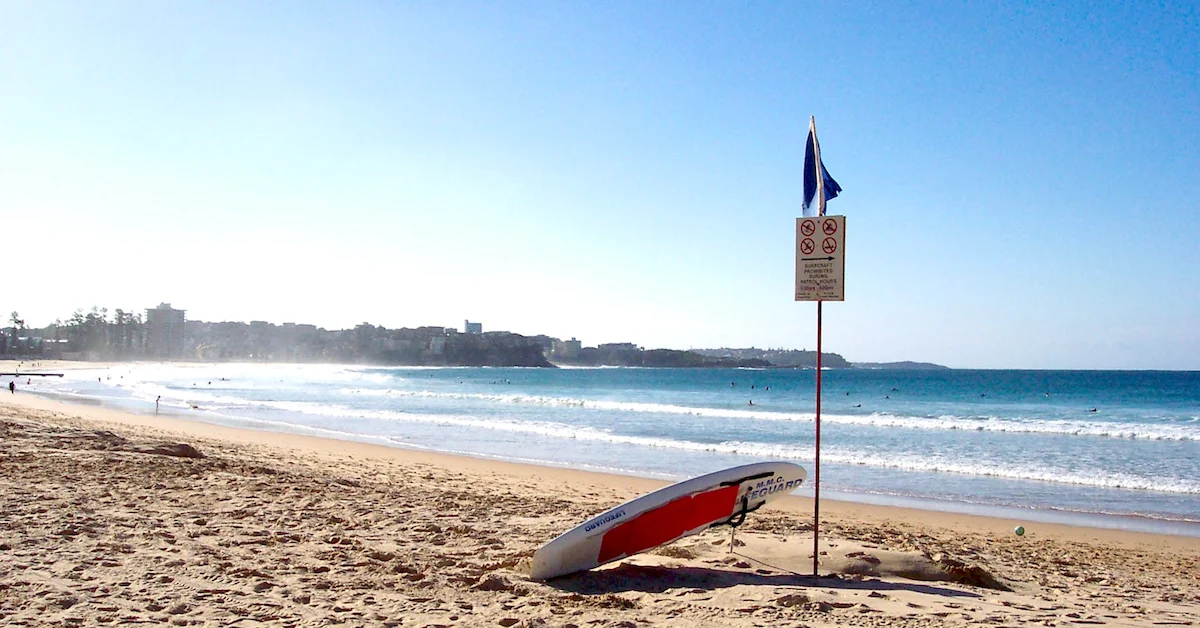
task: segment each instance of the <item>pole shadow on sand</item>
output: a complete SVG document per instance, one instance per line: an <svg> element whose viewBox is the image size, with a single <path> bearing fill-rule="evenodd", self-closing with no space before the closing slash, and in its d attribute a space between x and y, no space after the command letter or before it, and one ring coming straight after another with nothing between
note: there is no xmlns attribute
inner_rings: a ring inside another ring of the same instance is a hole
<svg viewBox="0 0 1200 628"><path fill-rule="evenodd" d="M851 590L886 591L902 591L956 598L981 598L977 593L919 583L891 582L878 579L848 580L835 574L817 577L792 573L766 574L701 567L670 567L623 564L615 568L581 572L546 581L547 585L563 591L584 595L596 595L634 591L646 593L662 593L668 590L681 588L715 590L741 585L764 586L818 587Z"/></svg>

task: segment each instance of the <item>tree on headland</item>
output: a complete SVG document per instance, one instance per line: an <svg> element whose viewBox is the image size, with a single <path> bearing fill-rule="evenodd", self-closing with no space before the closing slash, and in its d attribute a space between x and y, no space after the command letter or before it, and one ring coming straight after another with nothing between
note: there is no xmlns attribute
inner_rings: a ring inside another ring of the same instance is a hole
<svg viewBox="0 0 1200 628"><path fill-rule="evenodd" d="M74 350L103 352L108 350L108 335L107 308L100 308L94 305L90 312L85 315L82 309L77 309L67 324L67 339Z"/></svg>
<svg viewBox="0 0 1200 628"><path fill-rule="evenodd" d="M8 352L12 347L12 350L17 350L17 339L21 330L25 329L25 323L17 311L13 311L10 316L10 320L12 328L11 339L0 334L0 340L3 344L0 344L0 352Z"/></svg>
<svg viewBox="0 0 1200 628"><path fill-rule="evenodd" d="M82 309L77 309L66 323L68 344L75 350L82 345L85 319Z"/></svg>
<svg viewBox="0 0 1200 628"><path fill-rule="evenodd" d="M107 308L100 308L93 306L91 312L86 316L88 331L88 349L92 351L102 351L106 348L108 343L107 332Z"/></svg>
<svg viewBox="0 0 1200 628"><path fill-rule="evenodd" d="M133 357L136 353L135 345L140 346L143 331L141 315L125 311L119 308L114 310L114 316L112 322L107 325L109 331L108 350L114 357Z"/></svg>
<svg viewBox="0 0 1200 628"><path fill-rule="evenodd" d="M377 328L368 322L364 322L354 327L354 340L353 351L355 355L373 357L377 353L378 345L376 338L378 332Z"/></svg>

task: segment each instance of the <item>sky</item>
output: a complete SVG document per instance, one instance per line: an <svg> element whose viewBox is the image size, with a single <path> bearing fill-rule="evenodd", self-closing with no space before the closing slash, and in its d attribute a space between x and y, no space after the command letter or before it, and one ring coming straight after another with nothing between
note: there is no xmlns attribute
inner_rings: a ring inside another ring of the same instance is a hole
<svg viewBox="0 0 1200 628"><path fill-rule="evenodd" d="M1195 3L775 2L49 2L0 2L0 258L6 262L0 309L38 327L94 306L139 311L167 301L195 320L301 322L338 330L366 322L391 328L481 322L484 329L658 348L756 347L815 349L816 305L794 300L795 218L800 215L804 145L810 116L815 117L824 164L844 190L827 212L846 216L845 301L823 305L823 348L853 361L928 361L959 368L1200 369L1200 9Z"/></svg>

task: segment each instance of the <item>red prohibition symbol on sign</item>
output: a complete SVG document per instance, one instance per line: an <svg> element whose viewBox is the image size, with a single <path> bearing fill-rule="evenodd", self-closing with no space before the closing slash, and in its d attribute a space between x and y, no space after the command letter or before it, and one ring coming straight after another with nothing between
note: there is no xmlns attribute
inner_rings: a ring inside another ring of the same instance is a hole
<svg viewBox="0 0 1200 628"><path fill-rule="evenodd" d="M806 238L801 241L800 247L801 253L807 255L813 253L815 249L815 243L812 239Z"/></svg>
<svg viewBox="0 0 1200 628"><path fill-rule="evenodd" d="M816 227L814 221L806 220L801 223L801 233L805 236L811 236L815 231Z"/></svg>
<svg viewBox="0 0 1200 628"><path fill-rule="evenodd" d="M837 243L835 239L831 237L828 237L823 240L822 245L823 251L827 254L832 254L837 251Z"/></svg>
<svg viewBox="0 0 1200 628"><path fill-rule="evenodd" d="M837 231L837 222L831 219L829 219L824 221L822 226L823 232L827 235L834 235Z"/></svg>

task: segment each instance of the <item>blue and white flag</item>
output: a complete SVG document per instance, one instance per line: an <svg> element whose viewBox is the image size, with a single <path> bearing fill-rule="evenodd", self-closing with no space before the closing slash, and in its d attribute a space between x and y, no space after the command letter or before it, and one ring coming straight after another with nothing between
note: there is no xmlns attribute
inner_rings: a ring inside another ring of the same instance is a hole
<svg viewBox="0 0 1200 628"><path fill-rule="evenodd" d="M807 139L804 166L802 212L804 216L825 215L825 201L835 198L842 190L840 186L829 174L820 158L820 151L815 129L815 119L810 117L810 127ZM821 176L819 183L817 176L818 165Z"/></svg>

